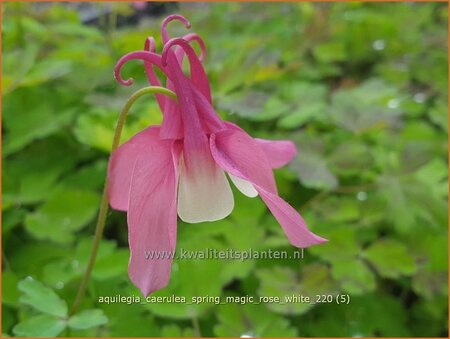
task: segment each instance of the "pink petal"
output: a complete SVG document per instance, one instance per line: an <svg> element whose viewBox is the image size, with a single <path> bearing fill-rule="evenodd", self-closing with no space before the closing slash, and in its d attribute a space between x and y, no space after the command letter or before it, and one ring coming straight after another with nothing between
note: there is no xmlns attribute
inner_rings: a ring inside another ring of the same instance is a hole
<svg viewBox="0 0 450 339"><path fill-rule="evenodd" d="M309 231L304 221L295 209L294 209L277 195L276 189L270 162L258 142L257 142L244 132L236 129L231 129L211 135L210 142L211 150L213 157L220 167L235 176L248 181L253 184L263 200L282 227L289 240L294 246L301 247L306 247L327 241Z"/></svg>
<svg viewBox="0 0 450 339"><path fill-rule="evenodd" d="M248 181L252 183L258 191L259 186L272 194L277 194L277 190L272 170L268 158L256 141L243 131L233 130L228 130L211 135L210 139L211 151L214 160L227 172L235 176Z"/></svg>
<svg viewBox="0 0 450 339"><path fill-rule="evenodd" d="M291 206L276 194L273 194L262 189L257 189L261 197L269 209L280 224L292 245L303 248L322 243L327 242L327 240L321 237L316 235L309 230L305 222L299 213Z"/></svg>
<svg viewBox="0 0 450 339"><path fill-rule="evenodd" d="M184 163L187 170L193 166L193 162L203 158L211 158L208 139L205 132L195 104L193 93L193 87L191 82L183 73L174 54L169 52L168 57L168 66L175 91L178 97L178 105L184 128L183 152ZM212 158L210 163L214 163Z"/></svg>
<svg viewBox="0 0 450 339"><path fill-rule="evenodd" d="M163 121L161 125L160 138L163 139L182 139L183 137L184 131L181 114L178 105L176 101L168 97L167 96L165 103L165 107L163 111ZM166 85L167 89L174 91L175 89L173 84L171 80L167 79Z"/></svg>
<svg viewBox="0 0 450 339"><path fill-rule="evenodd" d="M223 170L216 165L210 154L209 157L198 157L192 164L190 168L186 168L181 160L180 163L180 172L178 196L178 214L183 221L190 223L221 220L229 215L233 209L234 205L234 200L232 190Z"/></svg>
<svg viewBox="0 0 450 339"><path fill-rule="evenodd" d="M254 139L262 148L268 159L270 163L272 168L279 168L287 164L294 158L297 153L296 147L294 143L290 141L280 140L268 140L264 139L254 138ZM237 125L233 123L229 122L225 122L226 127L233 130L237 130L245 133L245 131Z"/></svg>
<svg viewBox="0 0 450 339"><path fill-rule="evenodd" d="M206 133L210 134L218 132L226 129L226 125L212 107L211 102L206 99L198 89L194 86L192 86L194 97L196 107Z"/></svg>
<svg viewBox="0 0 450 339"><path fill-rule="evenodd" d="M163 121L161 125L160 138L163 139L181 139L183 136L183 128L181 120L181 116L178 110L176 101L161 94L155 94L161 111L163 112ZM150 84L154 86L160 86L161 84L153 68L153 64L146 60L144 60L144 67ZM202 49L202 54L203 56L205 47L203 42L198 35L191 33L184 37L188 42L193 41L197 41L200 45ZM144 50L154 53L155 51L155 43L154 38L150 37L146 39ZM177 48L175 54L180 65L181 65L185 54L184 50L181 48ZM174 87L170 79L167 79L166 86L169 90L174 90ZM177 18L175 16L172 20Z"/></svg>
<svg viewBox="0 0 450 339"><path fill-rule="evenodd" d="M197 87L209 102L211 102L211 94L209 82L205 71L202 64L199 59L194 50L187 41L182 38L173 38L167 42L164 46L163 51L161 55L161 59L163 63L163 65L169 55L173 55L176 53L170 49L173 46L179 46L183 49L187 56L189 61L190 69L190 78L195 87ZM180 64L180 59L177 57L174 58L179 61L178 64Z"/></svg>
<svg viewBox="0 0 450 339"><path fill-rule="evenodd" d="M163 21L161 25L161 33L163 44L166 44L169 39L169 37L167 31L167 27L170 22L176 20L181 22L186 28L190 28L191 26L190 22L184 17L181 15L177 14L173 14L168 16L167 16Z"/></svg>
<svg viewBox="0 0 450 339"><path fill-rule="evenodd" d="M134 284L140 289L145 296L166 286L169 282L172 260L171 253L175 250L177 221L176 202L177 178L177 167L179 150L175 150L173 141L162 141L154 138L138 156L135 163L131 183L129 209L127 217L128 221L130 254L129 275ZM145 253L166 253L166 256L149 258Z"/></svg>
<svg viewBox="0 0 450 339"><path fill-rule="evenodd" d="M203 40L198 34L194 33L189 33L183 36L184 41L185 40L189 43L193 42L191 41L196 41L198 44L200 48L201 52L200 56L198 57L201 62L205 59L206 55L206 48L205 44ZM183 50L180 47L180 51L184 54ZM178 53L178 48L176 52Z"/></svg>
<svg viewBox="0 0 450 339"><path fill-rule="evenodd" d="M150 83L153 86L161 86L161 85L160 81L155 72L153 68L153 64L148 61L144 60L144 68ZM156 45L155 41L153 37L150 37L145 40L144 50L150 52L155 53L155 49ZM161 111L164 111L166 96L159 94L155 94L157 101Z"/></svg>
<svg viewBox="0 0 450 339"><path fill-rule="evenodd" d="M121 85L129 86L134 83L132 78L125 80L121 77L120 71L124 64L131 60L142 60L148 63L148 65L153 65L157 67L167 76L168 76L166 69L162 65L161 60L161 56L152 52L146 51L136 51L127 54L121 57L118 61L115 66L114 73L116 79Z"/></svg>
<svg viewBox="0 0 450 339"><path fill-rule="evenodd" d="M228 175L230 179L239 191L245 195L251 198L258 196L258 193L253 185L248 181L235 176L229 173L228 174Z"/></svg>
<svg viewBox="0 0 450 339"><path fill-rule="evenodd" d="M150 126L134 136L128 141L120 146L111 155L108 166L108 195L110 204L113 209L124 211L128 210L129 195L131 183L131 178L135 162L138 155L145 150L145 148L157 138L159 131L159 127L154 126Z"/></svg>
<svg viewBox="0 0 450 339"><path fill-rule="evenodd" d="M263 149L269 159L272 168L279 168L284 166L288 163L294 158L297 153L296 145L293 142L284 140L269 140L254 138L260 145Z"/></svg>
<svg viewBox="0 0 450 339"><path fill-rule="evenodd" d="M194 96L195 107L200 120L201 126L206 134L216 133L227 128L225 123L214 110L211 104L203 95L192 83L189 79L185 79L187 85L190 86ZM164 111L164 116L160 134L161 139L182 139L183 137L184 130L179 107L175 101L167 97L166 100L166 105ZM172 81L168 79L167 82L167 88L173 91L176 91Z"/></svg>
<svg viewBox="0 0 450 339"><path fill-rule="evenodd" d="M181 163L180 168L180 182L178 190L178 215L184 221L190 223L194 223L219 220L228 216L234 208L234 200L230 185L222 169L211 160L199 157L188 170Z"/></svg>
<svg viewBox="0 0 450 339"><path fill-rule="evenodd" d="M210 221L223 218L231 212L234 202L231 189L223 171L219 169L212 158L209 146L209 141L204 128L204 122L199 115L195 102L192 83L183 73L178 62L173 54L168 54L168 65L175 90L178 96L178 105L182 118L184 128L183 151L183 164L180 178L179 201L179 214L182 219L191 222Z"/></svg>

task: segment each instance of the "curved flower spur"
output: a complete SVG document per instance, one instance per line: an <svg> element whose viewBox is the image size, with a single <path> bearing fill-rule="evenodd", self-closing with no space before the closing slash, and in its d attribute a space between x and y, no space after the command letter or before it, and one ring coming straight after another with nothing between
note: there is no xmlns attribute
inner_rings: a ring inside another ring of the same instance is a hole
<svg viewBox="0 0 450 339"><path fill-rule="evenodd" d="M130 53L120 58L115 69L115 76L120 83L127 86L132 84L132 79L124 81L120 75L121 66L129 60L142 59L151 86L162 86L153 68L158 67L166 78L166 89L175 93L177 98L155 94L163 116L162 126L151 126L137 134L111 154L108 172L108 195L111 208L127 212L130 251L129 274L132 281L146 295L166 286L169 282L172 257L145 259L146 251L164 251L168 254L176 249L177 215L185 222L194 223L219 220L228 216L234 207L234 199L227 176L242 193L250 197L260 196L282 227L292 245L303 248L327 241L309 231L304 221L297 211L278 196L272 168L281 167L290 161L297 152L293 142L254 139L236 125L221 120L213 109L209 83L202 64L206 49L201 38L195 34L188 34L181 38L168 39L167 24L173 20L180 20L188 29L191 24L181 15L171 15L162 22L163 51L160 55L155 53L155 43L153 37L146 40L144 50ZM186 55L191 69L189 78L182 72L182 63ZM193 40L200 45L202 52L199 57L190 45Z"/></svg>

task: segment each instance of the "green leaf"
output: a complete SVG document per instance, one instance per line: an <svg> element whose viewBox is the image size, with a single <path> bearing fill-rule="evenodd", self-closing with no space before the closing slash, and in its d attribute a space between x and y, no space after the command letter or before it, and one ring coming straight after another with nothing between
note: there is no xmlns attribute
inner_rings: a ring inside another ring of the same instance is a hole
<svg viewBox="0 0 450 339"><path fill-rule="evenodd" d="M174 324L172 324L170 325L164 326L162 329L162 337L181 337L181 328Z"/></svg>
<svg viewBox="0 0 450 339"><path fill-rule="evenodd" d="M345 48L342 42L337 41L335 42L331 42L323 43L317 46L314 50L314 54L318 61L326 63L327 62L342 61L346 59L346 53Z"/></svg>
<svg viewBox="0 0 450 339"><path fill-rule="evenodd" d="M364 263L357 259L346 259L340 260L333 261L332 268L332 272L333 278L337 280L344 291L352 295L360 295L374 290L376 286L375 278L373 274Z"/></svg>
<svg viewBox="0 0 450 339"><path fill-rule="evenodd" d="M87 113L80 115L77 121L74 132L79 142L109 153L111 149L116 123L121 108L121 105L114 110L103 109L97 108ZM125 142L138 132L151 125L161 124L162 116L154 101L151 102L150 109L146 106L143 106L143 102L138 101L134 106L126 125L124 126L121 138L121 143ZM126 103L124 99L123 105Z"/></svg>
<svg viewBox="0 0 450 339"><path fill-rule="evenodd" d="M37 276L41 274L41 269L46 263L67 257L68 252L66 248L46 242L29 241L21 244L16 244L14 250L9 250L8 253L13 254L8 259L11 266L16 270L25 274ZM34 260L30 260L31 257Z"/></svg>
<svg viewBox="0 0 450 339"><path fill-rule="evenodd" d="M267 121L275 118L286 112L289 108L283 101L276 97L262 91L242 91L231 95L220 98L219 107L227 111L231 114L237 114L242 117L254 121Z"/></svg>
<svg viewBox="0 0 450 339"><path fill-rule="evenodd" d="M195 331L191 328L184 328L186 329L181 328L174 324L171 325L163 326L162 330L161 337L187 337L189 338L196 337Z"/></svg>
<svg viewBox="0 0 450 339"><path fill-rule="evenodd" d="M21 80L28 72L33 66L35 62L37 55L39 51L39 47L35 44L27 44L24 49L20 48L8 51L2 59L2 69L4 70L2 76L2 86L3 94L6 94L12 91L20 85Z"/></svg>
<svg viewBox="0 0 450 339"><path fill-rule="evenodd" d="M398 278L403 275L412 275L416 270L416 264L410 255L406 246L392 239L383 239L373 244L367 249L365 250L364 255L377 270L381 276L389 278Z"/></svg>
<svg viewBox="0 0 450 339"><path fill-rule="evenodd" d="M395 175L383 175L378 177L378 187L387 204L386 209L386 215L393 223L397 230L403 233L405 233L415 227L417 220L416 211L410 207L412 207L411 199L408 192L415 183L407 183ZM412 178L406 178L410 180Z"/></svg>
<svg viewBox="0 0 450 339"><path fill-rule="evenodd" d="M363 143L352 140L351 141L343 143L336 147L333 152L328 159L330 165L337 170L339 174L346 175L357 175L361 173L361 171L368 170L373 167L373 156L371 155L370 148Z"/></svg>
<svg viewBox="0 0 450 339"><path fill-rule="evenodd" d="M106 178L107 168L107 161L102 159L95 162L89 165L84 166L79 169L74 173L70 175L65 177L61 184L66 187L75 188L85 190L100 190L104 186Z"/></svg>
<svg viewBox="0 0 450 339"><path fill-rule="evenodd" d="M99 309L92 309L90 310L84 310L76 314L69 318L68 322L68 326L73 329L82 330L100 326L106 324L108 320L103 311Z"/></svg>
<svg viewBox="0 0 450 339"><path fill-rule="evenodd" d="M235 207L228 220L218 221L222 223L226 222L223 228L223 235L226 249L232 249L241 253L258 250L261 250L264 245L267 245L265 239L265 231L259 221L266 211L266 207L260 199L251 199L236 190L234 191ZM220 275L223 281L230 282L236 279L242 279L248 276L256 265L257 259L238 259L229 261L224 265ZM205 222L205 227L210 228L210 224Z"/></svg>
<svg viewBox="0 0 450 339"><path fill-rule="evenodd" d="M432 129L433 137L427 140L424 135L424 140L421 140L420 133L416 130L412 139L408 138L407 136L403 136L407 141L401 153L399 169L404 172L409 173L416 171L419 167L419 171L424 164L434 161L443 163L444 162L436 157L439 155L438 151L441 146L442 140L439 136L436 140L436 133ZM445 174L439 178L441 179L445 179ZM406 131L406 127L404 131Z"/></svg>
<svg viewBox="0 0 450 339"><path fill-rule="evenodd" d="M285 113L289 110L289 106L281 99L274 96L270 96L266 102L262 110L255 115L248 118L253 121L267 121L272 120Z"/></svg>
<svg viewBox="0 0 450 339"><path fill-rule="evenodd" d="M70 96L65 94L63 89L50 90L46 88L37 87L30 90L23 90L17 91L11 95L6 97L3 110L5 119L6 134L4 138L3 155L9 155L20 150L29 144L34 140L43 138L53 134L65 126L70 124L74 115L75 111L73 104L69 105L69 99L61 99ZM41 99L48 97L56 96L57 100L52 100L48 101Z"/></svg>
<svg viewBox="0 0 450 339"><path fill-rule="evenodd" d="M23 293L19 301L32 307L41 312L58 317L65 317L68 312L68 308L66 302L59 297L54 291L46 287L38 281L28 277L20 282L18 285L19 290Z"/></svg>
<svg viewBox="0 0 450 339"><path fill-rule="evenodd" d="M78 261L70 259L64 259L66 260L53 261L44 266L42 270L42 281L49 286L53 288L60 289L64 287L67 283L76 277L81 275L83 271L78 262Z"/></svg>
<svg viewBox="0 0 450 339"><path fill-rule="evenodd" d="M235 190L235 208L229 218L214 222L214 228L211 228L211 223L207 222L195 224L179 224L179 231L178 235L179 239L184 238L188 238L199 243L213 239L215 240L220 239L220 243L216 242L218 251L224 251L231 250L240 252L260 249L262 245L267 245L264 241L264 228L260 225L258 221L266 210L265 205L258 199L250 199L239 192ZM241 279L247 277L255 265L255 259L236 259L223 261L222 268L218 279L223 283L227 283L236 279ZM235 236L239 233L241 236Z"/></svg>
<svg viewBox="0 0 450 339"><path fill-rule="evenodd" d="M90 256L93 244L93 239L89 237L84 237L79 239L75 253L75 258L78 262L80 266L85 267L88 263ZM116 241L112 240L101 240L100 243L97 256L98 259L101 259L110 255L114 254L115 251L117 251L117 245Z"/></svg>
<svg viewBox="0 0 450 339"><path fill-rule="evenodd" d="M61 21L63 22L55 22L48 26L51 30L67 36L78 36L84 39L91 39L101 41L102 36L99 30L93 27L82 25L76 22Z"/></svg>
<svg viewBox="0 0 450 339"><path fill-rule="evenodd" d="M50 315L38 315L21 322L14 327L13 332L17 337L55 337L59 335L66 327L66 321L61 319L56 318Z"/></svg>
<svg viewBox="0 0 450 339"><path fill-rule="evenodd" d="M98 259L93 272L93 276L97 279L108 279L115 276L122 275L126 275L127 273L130 254L128 249L116 249L113 253L102 257Z"/></svg>
<svg viewBox="0 0 450 339"><path fill-rule="evenodd" d="M42 274L43 281L48 285L54 288L61 288L62 284L64 285L73 279L79 276L85 271L92 249L93 239L88 236L83 238L79 238L77 246L72 255L56 260L52 260L43 267ZM97 254L97 258L95 268L92 274L93 278L100 279L107 277L111 278L120 274L126 275L127 263L124 257L129 258L129 251L124 249L117 249L116 241L106 240L101 240Z"/></svg>
<svg viewBox="0 0 450 339"><path fill-rule="evenodd" d="M447 101L441 100L439 100L433 108L429 110L429 116L432 121L439 126L446 132L448 133L448 108Z"/></svg>
<svg viewBox="0 0 450 339"><path fill-rule="evenodd" d="M299 153L289 167L297 172L300 180L306 187L331 190L338 186L338 182L337 178L329 169L325 159L318 154L310 152Z"/></svg>
<svg viewBox="0 0 450 339"><path fill-rule="evenodd" d="M9 196L14 203L27 204L39 202L47 197L53 192L56 182L61 175L71 169L75 164L80 155L76 147L66 135L56 135L41 141L35 142L24 150L8 158L3 165L4 174L2 181L5 195Z"/></svg>
<svg viewBox="0 0 450 339"><path fill-rule="evenodd" d="M297 128L310 121L316 118L321 116L325 111L326 113L327 108L326 104L322 102L312 102L303 106L298 108L294 111L283 116L277 123L278 127L288 129L292 129Z"/></svg>
<svg viewBox="0 0 450 339"><path fill-rule="evenodd" d="M346 227L335 227L330 230L325 230L320 234L329 240L328 242L319 246L314 246L308 249L307 251L321 258L326 261L333 262L339 260L348 260L357 256L361 250L355 236L355 232L353 229Z"/></svg>
<svg viewBox="0 0 450 339"><path fill-rule="evenodd" d="M246 93L239 93L226 96L222 97L219 103L219 107L224 110L229 111L230 114L238 114L243 117L250 117L256 115L261 112L268 99L268 95L266 93L259 91L250 91Z"/></svg>
<svg viewBox="0 0 450 339"><path fill-rule="evenodd" d="M15 227L22 223L26 213L24 209L19 208L15 208L4 212L2 216L2 234L6 234L7 233Z"/></svg>
<svg viewBox="0 0 450 339"><path fill-rule="evenodd" d="M331 117L336 124L355 133L360 133L365 132L370 129L383 129L394 126L397 122L401 113L398 107L399 103L398 94L395 88L389 86L380 80L369 80L361 85L351 89L341 89L333 94L330 112Z"/></svg>
<svg viewBox="0 0 450 339"><path fill-rule="evenodd" d="M329 196L313 206L311 206L312 211L319 217L324 220L327 220L328 223L332 222L341 224L345 222L347 223L358 219L360 215L359 205L355 198L351 197L341 197ZM351 235L348 235L353 239L355 238Z"/></svg>
<svg viewBox="0 0 450 339"><path fill-rule="evenodd" d="M63 76L69 73L72 69L72 65L70 61L64 60L47 59L36 63L30 71L22 81L20 86L36 86L40 84Z"/></svg>
<svg viewBox="0 0 450 339"><path fill-rule="evenodd" d="M86 268L89 256L92 250L92 239L88 238L82 238L78 243L74 255L66 259L51 262L44 266L43 271L43 281L50 286L57 288L61 288L62 284L66 284L82 274ZM101 240L95 267L91 276L97 280L107 280L117 276L126 276L127 272L129 257L129 249L118 249L114 241Z"/></svg>
<svg viewBox="0 0 450 339"><path fill-rule="evenodd" d="M258 296L263 296L280 297L280 303L268 303L267 307L275 312L290 315L305 314L314 304L316 294L333 293L334 287L330 272L326 266L318 264L313 264L303 267L301 278L294 270L287 267L275 266L270 268L260 269L256 270L256 275L260 281L260 287L258 291ZM294 296L300 296L298 295L306 296L311 298L310 302L302 302L288 301Z"/></svg>
<svg viewBox="0 0 450 339"><path fill-rule="evenodd" d="M2 337L10 337L9 333L13 332L12 331L13 326L17 324L16 313L13 309L8 307L9 306L4 306L2 309L2 319L1 323L2 329Z"/></svg>
<svg viewBox="0 0 450 339"><path fill-rule="evenodd" d="M448 196L448 191L446 187L448 182L447 163L439 159L435 158L422 167L416 172L415 176L418 180L426 185L428 190L439 200L446 200Z"/></svg>
<svg viewBox="0 0 450 339"><path fill-rule="evenodd" d="M57 191L37 210L31 214L27 215L26 222L26 229L38 239L49 239L61 243L66 243L73 240L74 233L86 225L96 214L99 202L98 194L88 191L62 189Z"/></svg>
<svg viewBox="0 0 450 339"><path fill-rule="evenodd" d="M6 270L2 272L2 304L12 306L14 307L19 305L18 304L20 293L18 289L18 279L16 275L10 271Z"/></svg>
<svg viewBox="0 0 450 339"><path fill-rule="evenodd" d="M303 323L302 327L305 332L305 336L332 337L330 336L343 337L371 337L377 334L385 336L393 335L400 337L410 336L409 326L406 323L407 311L398 297L394 297L381 293L373 293L360 296L350 296L351 299L348 305L343 304L337 305L336 303L322 304L321 307L316 309L316 314L314 314L316 321L308 321Z"/></svg>
<svg viewBox="0 0 450 339"><path fill-rule="evenodd" d="M308 122L319 120L323 117L327 110L326 96L327 90L324 85L307 82L296 82L291 84L282 86L280 95L289 108L284 116L283 115L277 123L278 126L282 128L296 128Z"/></svg>
<svg viewBox="0 0 450 339"><path fill-rule="evenodd" d="M419 271L413 278L412 285L412 289L418 294L429 300L440 296L444 296L448 295L448 272L444 271L433 272L431 271Z"/></svg>
<svg viewBox="0 0 450 339"><path fill-rule="evenodd" d="M155 317L148 312L142 304L136 303L127 304L117 303L99 303L99 305L104 311L108 319L107 327L101 329L107 331L109 337L115 337L161 337L161 318L155 321ZM119 293L123 296L128 296L132 297L139 296L137 289L132 292L124 284L124 278L119 279L112 279L100 281L96 284L102 292L102 296L112 296Z"/></svg>
<svg viewBox="0 0 450 339"><path fill-rule="evenodd" d="M293 161L289 164L289 168L297 173L303 185L309 188L332 190L338 186L338 179L334 173L330 170L328 162L325 155L325 144L322 138L316 136L312 136L307 133L302 132L291 135L293 140L301 151Z"/></svg>
<svg viewBox="0 0 450 339"><path fill-rule="evenodd" d="M416 260L420 260L420 269L418 270L437 272L443 272L447 270L448 266L448 256L444 254L442 249L448 247L448 232L447 230L431 232L429 229L422 229L421 231L410 235L407 243L414 243L414 256Z"/></svg>
<svg viewBox="0 0 450 339"><path fill-rule="evenodd" d="M155 315L173 319L189 319L195 316L199 316L216 305L212 303L191 303L191 298L204 295L215 296L220 295L221 290L226 282L222 274L225 265L232 265L233 261L223 260L208 260L196 259L184 260L180 258L173 261L171 272L171 278L167 287L154 293L149 297L170 297L173 295L185 297L187 302L183 303L155 302L151 302L146 305ZM211 238L200 241L180 236L177 245L177 250L196 251L204 253L205 250L210 249L225 250L225 246L220 242ZM214 279L208 280L204 279L205 276L214 277Z"/></svg>
<svg viewBox="0 0 450 339"><path fill-rule="evenodd" d="M214 334L219 337L240 337L244 336L255 337L296 337L297 333L296 329L290 325L287 319L274 314L261 305L248 304L242 305L234 303L228 303L220 307L218 314L218 323L214 328Z"/></svg>
<svg viewBox="0 0 450 339"><path fill-rule="evenodd" d="M447 313L446 309L448 308L447 298L443 297L430 299L423 299L414 304L411 310L411 317L412 321L410 330L418 336L439 336L442 329L442 324L447 321L446 315Z"/></svg>

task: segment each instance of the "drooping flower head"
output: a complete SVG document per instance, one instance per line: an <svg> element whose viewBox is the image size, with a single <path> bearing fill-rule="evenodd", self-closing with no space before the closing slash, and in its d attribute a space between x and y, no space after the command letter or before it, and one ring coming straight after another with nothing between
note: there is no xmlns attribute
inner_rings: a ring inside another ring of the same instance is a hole
<svg viewBox="0 0 450 339"><path fill-rule="evenodd" d="M151 126L137 134L113 152L109 164L108 176L109 200L112 208L127 212L130 253L129 274L132 281L146 295L166 286L169 280L172 261L170 257L147 259L144 253L161 251L170 252L176 249L177 215L185 222L194 223L219 220L228 216L233 210L234 202L230 181L244 194L250 197L260 196L281 226L292 245L303 248L327 241L310 232L300 214L278 195L272 169L283 166L295 156L296 148L291 141L275 141L252 138L237 125L221 120L213 108L209 82L202 64L205 53L205 44L197 34L192 33L181 37L169 39L167 31L168 22L179 19L188 29L191 24L181 15L171 15L164 20L161 28L163 47L162 54L155 53L155 41L152 37L146 40L143 50L127 54L118 61L115 70L116 79L123 85L132 85L132 79L122 80L120 70L124 63L136 59L144 61L145 72L151 85L162 86L153 67L158 68L166 78L165 86L176 94L177 100L156 93L156 98L163 115L162 126ZM190 70L189 75L184 74L182 67L184 57L188 58ZM201 49L201 56L197 55L189 43L197 41Z"/></svg>

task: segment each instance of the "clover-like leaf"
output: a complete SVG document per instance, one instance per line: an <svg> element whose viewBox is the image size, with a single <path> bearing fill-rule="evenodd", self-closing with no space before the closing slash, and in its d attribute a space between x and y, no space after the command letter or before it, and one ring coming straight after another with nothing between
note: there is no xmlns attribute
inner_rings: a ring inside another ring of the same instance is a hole
<svg viewBox="0 0 450 339"><path fill-rule="evenodd" d="M18 287L18 279L16 275L10 271L6 270L2 272L2 304L12 306L17 306L20 294Z"/></svg>
<svg viewBox="0 0 450 339"><path fill-rule="evenodd" d="M32 307L41 312L58 317L63 317L67 316L68 310L67 303L62 299L51 289L45 286L40 282L30 277L29 277L19 282L18 287L23 294L20 298L19 301Z"/></svg>
<svg viewBox="0 0 450 339"><path fill-rule="evenodd" d="M377 270L381 276L392 278L397 278L403 275L412 275L416 270L416 264L413 258L409 255L407 247L398 241L391 239L383 239L373 244L367 249L365 250L364 255Z"/></svg>
<svg viewBox="0 0 450 339"><path fill-rule="evenodd" d="M359 254L360 250L360 246L356 239L354 230L349 228L339 227L334 227L333 229L326 232L323 235L329 239L329 242L320 246L312 247L307 249L307 251L322 258L324 260L331 262L338 260L350 259L355 257Z"/></svg>
<svg viewBox="0 0 450 339"><path fill-rule="evenodd" d="M214 328L215 335L219 337L280 337L293 337L297 336L297 332L295 328L291 326L288 320L269 311L261 305L247 304L243 305L234 303L229 303L220 307L218 314L218 323Z"/></svg>
<svg viewBox="0 0 450 339"><path fill-rule="evenodd" d="M4 140L3 155L8 155L18 151L29 144L34 140L43 138L53 134L71 122L75 112L73 105L68 105L65 101L66 96L61 93L65 89L57 89L51 90L45 87L38 86L28 90L22 89L5 97L5 102L3 110L6 121L6 134ZM43 97L55 97L55 90L58 95L58 100L42 100Z"/></svg>
<svg viewBox="0 0 450 339"><path fill-rule="evenodd" d="M257 270L256 274L261 283L258 292L259 296L265 296L278 297L281 303L268 303L267 307L275 312L289 315L302 314L308 311L314 304L316 294L328 294L334 292L334 287L329 268L324 265L316 264L306 266L304 265L301 276L296 272L290 268L281 266L261 269ZM306 302L290 299L294 296L298 297L299 295L310 297L310 302Z"/></svg>
<svg viewBox="0 0 450 339"><path fill-rule="evenodd" d="M40 208L26 217L26 229L38 239L49 239L61 243L66 243L73 240L73 233L87 224L96 214L99 198L97 193L90 191L85 191L73 189L62 189L56 191Z"/></svg>
<svg viewBox="0 0 450 339"><path fill-rule="evenodd" d="M376 284L374 275L371 271L361 260L355 259L344 259L340 260L334 261L332 265L332 275L337 280L344 291L352 295L358 295L375 290Z"/></svg>
<svg viewBox="0 0 450 339"><path fill-rule="evenodd" d="M397 90L380 80L372 79L352 89L343 89L338 91L333 95L330 113L331 117L337 125L341 126L355 133L361 133L373 128L382 128L391 127L396 125L399 119L401 112L399 108L399 102Z"/></svg>
<svg viewBox="0 0 450 339"><path fill-rule="evenodd" d="M68 322L68 326L73 329L82 330L100 326L106 324L108 321L108 319L102 310L98 309L92 309L88 310L84 310L76 314L69 318Z"/></svg>
<svg viewBox="0 0 450 339"><path fill-rule="evenodd" d="M13 329L13 333L18 337L41 337L45 338L58 336L66 327L66 321L62 319L49 315L45 314L40 314L42 315L35 316L17 324Z"/></svg>

